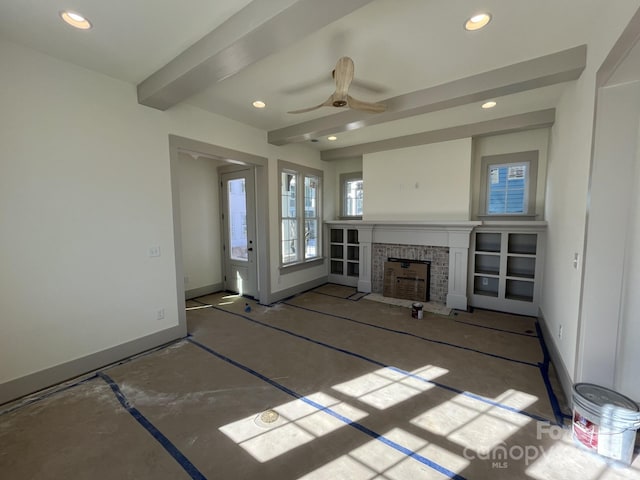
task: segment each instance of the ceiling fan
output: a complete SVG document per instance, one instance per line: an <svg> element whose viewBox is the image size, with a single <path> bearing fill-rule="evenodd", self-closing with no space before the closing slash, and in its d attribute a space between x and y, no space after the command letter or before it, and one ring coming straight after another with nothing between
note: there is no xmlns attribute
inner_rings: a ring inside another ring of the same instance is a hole
<svg viewBox="0 0 640 480"><path fill-rule="evenodd" d="M331 106L339 108L346 107L353 109L374 113L380 113L386 111L386 106L381 103L374 103L358 100L347 94L349 87L354 77L354 64L352 59L348 57L343 57L339 59L333 72L336 88L333 94L324 102L315 106L303 109L287 112L294 114L303 113L318 109L324 106Z"/></svg>

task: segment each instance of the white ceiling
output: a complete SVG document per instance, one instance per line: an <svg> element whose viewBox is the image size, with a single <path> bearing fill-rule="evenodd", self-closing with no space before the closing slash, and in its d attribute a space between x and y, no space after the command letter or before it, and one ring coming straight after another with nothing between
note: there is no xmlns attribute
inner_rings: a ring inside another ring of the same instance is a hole
<svg viewBox="0 0 640 480"><path fill-rule="evenodd" d="M329 107L297 116L285 112L322 103L333 91L331 72L337 59L346 54L354 59L356 80L349 91L354 97L368 101L381 101L560 51L586 43L601 10L607 8L607 0L373 0L352 12L265 56L253 58L237 73L214 83L183 101L267 131L275 130L335 114L337 109ZM0 36L59 58L134 84L140 83L249 4L249 0L110 0L106 2L75 0L1 0L0 5ZM477 102L341 133L337 142L327 142L324 136L311 146L320 149L334 148L554 107L565 85L559 84L501 97L495 109L483 111ZM88 31L77 31L60 22L58 11L74 10L88 17L95 27ZM494 18L484 30L466 33L462 22L479 11L490 11ZM255 99L265 100L268 108L256 111L250 104ZM307 0L279 0L280 4L311 3ZM376 86L375 91L358 86L357 80ZM318 0L312 6L319 11L327 4ZM276 0L255 0L265 5Z"/></svg>

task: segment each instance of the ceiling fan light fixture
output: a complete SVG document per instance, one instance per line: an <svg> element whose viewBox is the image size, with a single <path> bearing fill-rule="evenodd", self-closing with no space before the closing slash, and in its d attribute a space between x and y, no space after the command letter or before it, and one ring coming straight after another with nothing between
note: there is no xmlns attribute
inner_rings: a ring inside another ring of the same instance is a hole
<svg viewBox="0 0 640 480"><path fill-rule="evenodd" d="M260 100L257 100L252 103L252 104L255 108L260 109L262 109L266 107L266 103Z"/></svg>
<svg viewBox="0 0 640 480"><path fill-rule="evenodd" d="M335 141L337 140L337 136L333 135L327 137L327 140L331 141Z"/></svg>
<svg viewBox="0 0 640 480"><path fill-rule="evenodd" d="M465 30L470 31L476 31L486 26L491 20L492 16L488 13L480 13L473 16L466 21L464 26Z"/></svg>
<svg viewBox="0 0 640 480"><path fill-rule="evenodd" d="M83 30L87 30L93 27L92 26L91 22L83 16L77 13L70 11L60 11L60 16L64 22L75 28Z"/></svg>
<svg viewBox="0 0 640 480"><path fill-rule="evenodd" d="M353 97L348 94L348 89L354 78L354 67L353 60L348 57L341 57L336 64L333 74L335 82L335 88L334 93L321 104L306 108L290 111L287 113L298 114L309 112L324 107L332 107L341 108L346 107L350 109L359 110L371 113L381 113L386 110L386 106L381 103L375 103L362 101Z"/></svg>
<svg viewBox="0 0 640 480"><path fill-rule="evenodd" d="M493 101L488 101L482 104L482 106L483 109L489 109L495 107L497 104L497 102Z"/></svg>

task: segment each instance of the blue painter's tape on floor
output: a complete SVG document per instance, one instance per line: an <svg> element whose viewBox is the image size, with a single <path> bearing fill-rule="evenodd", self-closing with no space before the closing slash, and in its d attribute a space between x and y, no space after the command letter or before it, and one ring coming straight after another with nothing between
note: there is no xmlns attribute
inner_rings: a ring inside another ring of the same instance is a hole
<svg viewBox="0 0 640 480"><path fill-rule="evenodd" d="M288 330L265 323L244 315L229 311L215 305L207 304L213 309L242 318L248 321L262 326L306 341L362 360L375 365L385 368L389 368L404 375L449 391L461 395L469 397L504 410L523 415L538 421L549 422L549 420L541 416L524 411L469 392L465 391L431 380L425 378L413 373L388 365L384 363L357 353L316 340L296 333Z"/></svg>
<svg viewBox="0 0 640 480"><path fill-rule="evenodd" d="M541 348L543 352L543 362L538 366L543 379L550 403L552 407L557 425L563 425L563 419L572 417L562 412L558 399L553 390L549 376L550 355L542 334L542 331L539 322L536 321L536 329Z"/></svg>
<svg viewBox="0 0 640 480"><path fill-rule="evenodd" d="M143 415L133 406L129 402L116 383L106 374L102 372L98 372L98 376L104 380L109 386L122 406L130 413L137 422L145 428L180 465L191 478L195 480L206 480L206 478L184 455L180 450Z"/></svg>
<svg viewBox="0 0 640 480"><path fill-rule="evenodd" d="M310 290L304 293L312 293L331 297L354 302L358 302L359 301L367 295L360 292L355 292L346 297L341 296L318 291L316 290ZM354 299L357 295L361 295L358 298ZM284 299L283 302L287 301L289 299Z"/></svg>
<svg viewBox="0 0 640 480"><path fill-rule="evenodd" d="M256 371L247 366L236 361L191 338L188 341L218 358L256 377L289 395L315 408L328 414L346 424L402 453L439 472L451 479L464 480L463 477L427 458L381 435L359 423L344 416L332 409L306 397Z"/></svg>
<svg viewBox="0 0 640 480"><path fill-rule="evenodd" d="M455 322L475 327L480 328L511 334L516 335L537 338L536 334L532 334L513 331L499 328L480 325L470 322L454 319Z"/></svg>
<svg viewBox="0 0 640 480"><path fill-rule="evenodd" d="M289 303L282 302L284 305L336 318L377 329L418 339L432 343L463 350L503 360L521 364L537 368L538 364L534 363L494 354L475 349L425 337L401 330L393 329L357 320L352 319L348 317L332 314L309 308Z"/></svg>

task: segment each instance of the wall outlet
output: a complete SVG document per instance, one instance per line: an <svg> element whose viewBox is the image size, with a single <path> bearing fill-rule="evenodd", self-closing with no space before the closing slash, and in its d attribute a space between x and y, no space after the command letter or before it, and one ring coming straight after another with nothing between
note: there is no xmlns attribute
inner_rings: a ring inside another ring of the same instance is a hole
<svg viewBox="0 0 640 480"><path fill-rule="evenodd" d="M156 245L152 246L150 246L148 250L148 256L151 257L157 257L161 256L160 247Z"/></svg>
<svg viewBox="0 0 640 480"><path fill-rule="evenodd" d="M580 253L574 253L573 264L573 268L578 271L579 267Z"/></svg>
<svg viewBox="0 0 640 480"><path fill-rule="evenodd" d="M163 320L165 317L165 312L164 308L160 308L162 309L157 310L156 316L156 320Z"/></svg>
<svg viewBox="0 0 640 480"><path fill-rule="evenodd" d="M558 337L561 341L562 340L563 332L563 325L560 325L558 331Z"/></svg>

